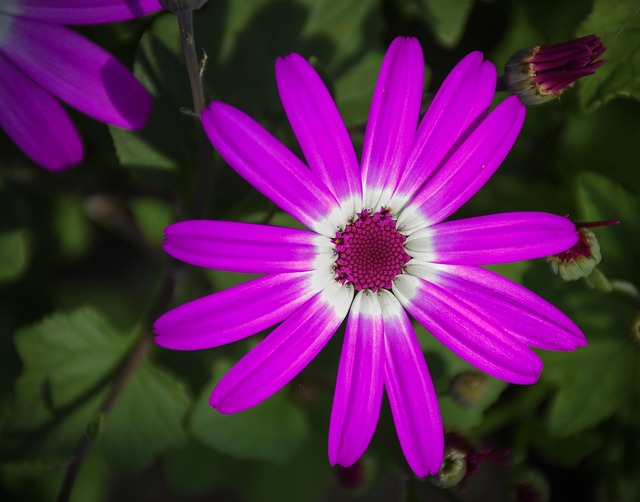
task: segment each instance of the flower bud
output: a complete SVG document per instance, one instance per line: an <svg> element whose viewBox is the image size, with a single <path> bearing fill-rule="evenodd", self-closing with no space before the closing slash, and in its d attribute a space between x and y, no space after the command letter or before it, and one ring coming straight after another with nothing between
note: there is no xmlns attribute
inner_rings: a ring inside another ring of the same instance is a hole
<svg viewBox="0 0 640 502"><path fill-rule="evenodd" d="M466 408L471 408L481 403L487 394L489 386L489 377L483 373L472 371L467 371L457 375L452 379L449 391L451 396L457 403Z"/></svg>
<svg viewBox="0 0 640 502"><path fill-rule="evenodd" d="M596 69L604 64L607 60L596 60L607 50L600 38L593 34L581 38L553 45L539 45L517 52L510 58L505 67L504 83L508 91L518 96L525 105L537 105L559 97L567 88L572 87L579 78L595 73Z"/></svg>
<svg viewBox="0 0 640 502"><path fill-rule="evenodd" d="M450 488L457 485L463 481L467 472L466 453L460 450L453 448L447 448L445 451L441 467L439 471L431 480L432 483L440 488Z"/></svg>
<svg viewBox="0 0 640 502"><path fill-rule="evenodd" d="M570 281L575 280L589 276L594 269L600 262L602 257L599 244L593 232L587 228L583 227L578 227L579 239L577 243L570 249L561 253L548 257L547 260L550 264L552 271L557 274L566 281Z"/></svg>

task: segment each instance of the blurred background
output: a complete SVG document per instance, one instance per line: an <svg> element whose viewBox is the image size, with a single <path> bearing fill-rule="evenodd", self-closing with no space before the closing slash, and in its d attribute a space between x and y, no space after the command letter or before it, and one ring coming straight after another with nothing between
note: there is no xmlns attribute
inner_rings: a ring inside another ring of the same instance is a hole
<svg viewBox="0 0 640 502"><path fill-rule="evenodd" d="M276 91L273 65L277 56L297 52L310 59L332 91L359 153L369 105L383 53L396 35L416 36L422 44L427 70L423 108L454 65L470 51L479 50L501 70L514 52L533 45L556 43L593 33L603 38L608 63L549 104L528 108L525 126L509 156L493 178L454 218L510 211L542 211L570 215L573 221L620 220L620 225L594 228L604 258L590 280L562 281L543 260L491 267L543 296L570 316L584 332L590 345L573 353L540 352L546 365L538 385L511 386L475 371L416 326L438 394L449 446L457 453L446 459L449 476L417 480L403 460L386 401L373 443L353 469L332 469L327 458L327 431L342 338L340 330L316 360L278 394L250 411L223 417L207 405L215 382L263 336L199 352L171 352L151 345L105 416L96 412L117 383L139 335L151 338L148 323L170 307L247 280L247 276L175 265L160 249L165 225L191 216L196 195L197 149L190 90L175 16L163 12L125 23L77 28L128 65L155 98L149 125L139 133L110 128L69 109L87 145L84 163L58 175L37 167L2 133L0 137L0 497L2 501L54 501L83 435L96 441L84 459L71 498L73 502L144 501L587 501L640 501L640 493L640 223L640 0L321 0L212 0L194 15L197 52L208 56L204 76L206 96L242 108L299 154ZM206 218L296 225L215 156L207 183ZM165 292L169 275L176 290Z"/></svg>

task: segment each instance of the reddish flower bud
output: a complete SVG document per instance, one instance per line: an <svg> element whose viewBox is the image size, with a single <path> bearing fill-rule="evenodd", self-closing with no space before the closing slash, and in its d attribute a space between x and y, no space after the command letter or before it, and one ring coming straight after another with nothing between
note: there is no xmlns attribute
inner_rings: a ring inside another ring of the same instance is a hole
<svg viewBox="0 0 640 502"><path fill-rule="evenodd" d="M505 69L504 81L507 90L513 94L517 95L525 105L537 105L558 97L568 88L573 86L578 79L587 75L595 73L596 69L603 65L607 60L597 60L607 50L600 38L595 35L589 35L581 38L553 45L541 45L520 51L513 55L507 63Z"/></svg>

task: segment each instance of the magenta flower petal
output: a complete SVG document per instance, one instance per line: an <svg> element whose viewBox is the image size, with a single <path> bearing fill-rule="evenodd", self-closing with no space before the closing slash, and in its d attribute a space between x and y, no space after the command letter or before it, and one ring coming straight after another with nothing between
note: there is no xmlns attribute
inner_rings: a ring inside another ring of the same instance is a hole
<svg viewBox="0 0 640 502"><path fill-rule="evenodd" d="M304 224L322 234L333 237L338 224L335 220L338 204L330 191L301 163L299 159L262 127L244 113L224 103L214 102L202 114L202 123L209 138L220 155L242 176L256 188L287 212Z"/></svg>
<svg viewBox="0 0 640 502"><path fill-rule="evenodd" d="M404 205L434 173L452 149L477 126L477 122L485 116L494 96L496 81L496 70L493 64L484 60L481 52L473 52L461 60L447 77L436 94L418 128L411 154L391 206L398 209Z"/></svg>
<svg viewBox="0 0 640 502"><path fill-rule="evenodd" d="M353 288L342 286L333 281L326 289L299 308L231 369L218 384L211 395L210 404L222 413L232 413L244 410L259 403L279 390L300 372L320 351L335 332L344 319L350 307L353 296Z"/></svg>
<svg viewBox="0 0 640 502"><path fill-rule="evenodd" d="M23 151L36 162L48 169L55 171L64 169L81 161L83 156L82 140L66 112L55 98L14 67L0 52L0 101L2 105L0 116L0 126ZM42 115L46 115L47 120L41 120Z"/></svg>
<svg viewBox="0 0 640 502"><path fill-rule="evenodd" d="M385 289L379 293L384 321L385 345L384 380L395 425L401 446L408 463L414 472L419 476L434 474L439 470L443 458L444 444L443 427L435 392L422 351L410 322L404 310L396 298Z"/></svg>
<svg viewBox="0 0 640 502"><path fill-rule="evenodd" d="M157 0L25 0L0 0L0 12L13 15L59 24L97 24L132 19L157 10L161 8Z"/></svg>
<svg viewBox="0 0 640 502"><path fill-rule="evenodd" d="M332 410L329 433L329 458L332 465L351 466L360 458L367 448L374 434L380 412L383 390L383 369L384 337L381 308L376 293L360 292L355 297L349 315L336 383L335 395Z"/></svg>
<svg viewBox="0 0 640 502"><path fill-rule="evenodd" d="M416 231L408 237L405 246L414 258L427 262L458 264L496 264L545 257L571 248L578 240L578 233L574 224L565 217L544 213L523 212L491 215L446 222Z"/></svg>
<svg viewBox="0 0 640 502"><path fill-rule="evenodd" d="M311 231L254 224L222 221L198 220L175 223L166 228L163 248L170 255L184 262L203 267L236 272L253 273L268 273L316 270L323 259L327 268L333 260L333 252L330 240Z"/></svg>
<svg viewBox="0 0 640 502"><path fill-rule="evenodd" d="M436 270L442 287L472 308L479 311L494 324L525 345L536 348L559 351L571 351L587 344L585 337L577 326L561 311L524 287L488 270L475 266L447 266L429 265L429 269ZM409 266L414 274L416 266Z"/></svg>
<svg viewBox="0 0 640 502"><path fill-rule="evenodd" d="M406 207L398 217L398 225L407 233L428 225L440 222L449 216L471 198L486 182L496 170L511 148L521 128L525 115L525 108L515 96L511 96L495 108L489 115L456 151L444 165Z"/></svg>
<svg viewBox="0 0 640 502"><path fill-rule="evenodd" d="M346 128L337 108L326 87L316 72L306 60L297 54L291 54L276 61L276 76L279 92L286 114L311 169L329 189L347 213L352 213L361 205L362 187L356 154Z"/></svg>
<svg viewBox="0 0 640 502"><path fill-rule="evenodd" d="M325 286L312 272L268 275L191 302L176 308L163 315L154 323L155 341L163 347L180 350L193 350L223 345L257 333L282 321Z"/></svg>
<svg viewBox="0 0 640 502"><path fill-rule="evenodd" d="M288 271L259 279L179 308L162 317L156 327L161 345L183 348L203 348L238 339L282 321L258 346L229 371L213 392L210 403L224 413L238 412L264 400L286 384L318 353L349 312L329 431L329 457L332 464L351 465L363 454L373 437L381 406L382 388L386 387L401 447L412 470L420 477L438 472L444 452L443 427L432 382L406 311L451 350L481 370L512 383L535 383L542 369L542 361L529 347L570 350L586 343L581 331L562 313L531 292L477 266L481 262L501 262L543 256L573 246L577 230L566 218L540 213L514 213L440 223L467 201L490 178L513 144L524 119L524 108L515 97L507 99L487 115L496 83L495 68L477 52L467 56L447 79L416 132L423 78L422 52L416 39L397 38L384 58L367 125L360 173L356 171L348 136L327 90L311 66L296 54L277 61L278 92L311 170L252 119L228 105L214 102L202 115L205 130L223 158L248 182L318 234L228 222L184 222L168 228L165 247L174 256L194 264L241 271Z"/></svg>
<svg viewBox="0 0 640 502"><path fill-rule="evenodd" d="M492 376L512 383L527 384L536 382L543 366L539 357L521 342L496 325L480 311L459 299L443 287L442 282L438 277L431 277L429 281L409 275L399 275L394 282L393 292L408 312L442 343L466 361Z"/></svg>
<svg viewBox="0 0 640 502"><path fill-rule="evenodd" d="M366 127L361 164L365 208L377 210L384 199L388 199L400 178L410 151L418 122L424 79L424 61L421 47L416 39L399 37L394 40L387 51L377 81Z"/></svg>
<svg viewBox="0 0 640 502"><path fill-rule="evenodd" d="M97 119L120 127L137 129L144 126L151 107L151 100L144 88L128 70L118 60L98 46L66 27L16 17L11 20L10 28L0 48L4 55L29 77L56 96L81 111Z"/></svg>

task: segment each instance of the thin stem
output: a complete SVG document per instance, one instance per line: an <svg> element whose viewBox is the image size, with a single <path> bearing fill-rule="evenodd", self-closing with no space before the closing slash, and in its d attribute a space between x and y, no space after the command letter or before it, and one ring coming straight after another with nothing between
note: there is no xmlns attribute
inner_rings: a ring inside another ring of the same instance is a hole
<svg viewBox="0 0 640 502"><path fill-rule="evenodd" d="M201 68L196 51L193 24L193 13L190 9L176 13L181 36L181 45L191 88L195 117L197 145L197 160L194 204L192 209L194 217L202 217L205 211L210 182L212 149L200 121L200 115L205 107L204 90L202 80L204 64Z"/></svg>

